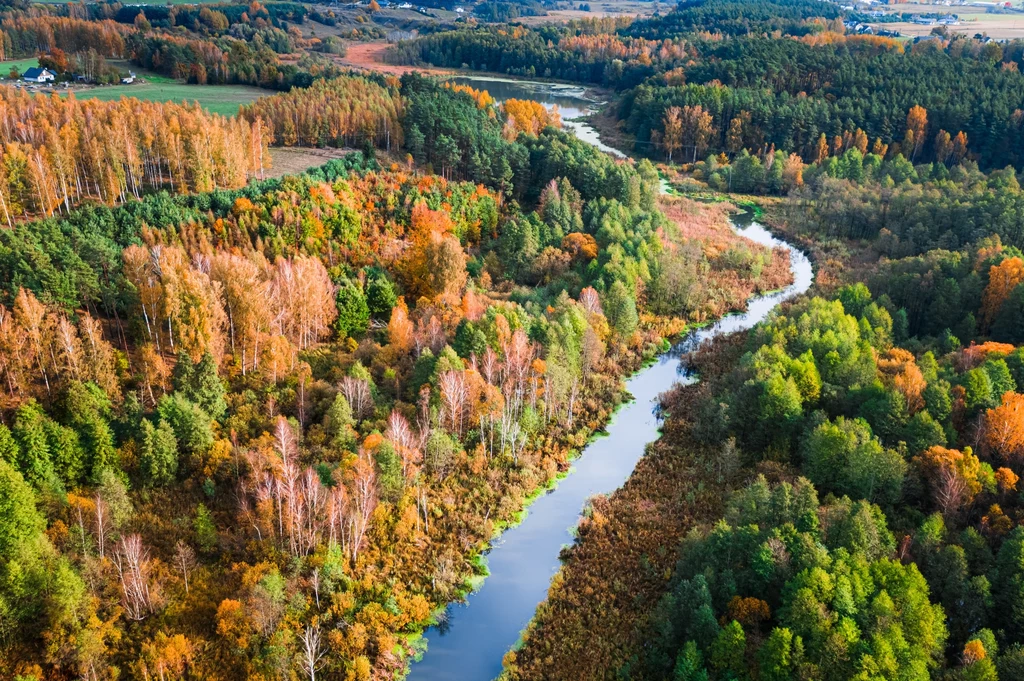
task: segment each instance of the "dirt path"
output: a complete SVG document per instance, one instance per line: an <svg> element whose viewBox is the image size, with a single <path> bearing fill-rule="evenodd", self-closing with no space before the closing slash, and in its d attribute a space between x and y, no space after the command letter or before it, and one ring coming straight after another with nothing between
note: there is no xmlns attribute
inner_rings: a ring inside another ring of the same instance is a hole
<svg viewBox="0 0 1024 681"><path fill-rule="evenodd" d="M413 72L440 74L451 74L452 70L433 67L424 67L405 65L393 65L384 63L383 54L389 45L384 42L361 42L348 44L345 56L338 59L340 64L359 69L375 71L397 75Z"/></svg>

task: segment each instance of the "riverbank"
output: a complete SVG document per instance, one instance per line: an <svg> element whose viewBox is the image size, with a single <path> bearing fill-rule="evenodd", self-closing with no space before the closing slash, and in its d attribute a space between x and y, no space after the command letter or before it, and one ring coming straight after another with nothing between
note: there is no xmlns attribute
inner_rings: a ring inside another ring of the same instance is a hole
<svg viewBox="0 0 1024 681"><path fill-rule="evenodd" d="M693 267L692 282L705 297L691 300L686 323L700 327L719 317L717 322L694 332L627 378L612 405L628 394L635 398L589 425L588 445L567 451L565 466L535 486L518 501L529 513L493 539L485 561L478 561L477 575L466 585L480 588L446 610L442 624L409 643L410 652L419 652L426 642L426 655L409 669L409 679L427 681L449 679L490 681L502 670L502 657L516 641L559 573L561 549L573 542L581 510L593 496L611 493L628 480L649 443L659 438L661 424L654 410L656 398L686 376L680 373L682 354L690 349L695 338L705 339L767 315L778 295L757 297L748 306L748 297L782 287L790 281L790 249L755 224L741 230L731 229L726 206L706 206L681 198L663 196L660 206L676 225L661 236L670 261ZM459 77L457 81L488 90L498 101L509 98L534 99L548 106L559 105L570 121L593 105L582 88L503 78ZM667 318L644 315L644 327L662 336L681 330ZM583 123L568 127L576 136L610 153L622 155L602 145L591 127ZM633 368L627 364L619 368L627 377ZM729 313L746 309L743 313L720 318Z"/></svg>
<svg viewBox="0 0 1024 681"><path fill-rule="evenodd" d="M437 681L451 679L488 681L500 672L503 657L535 614L535 607L567 577L559 571L564 547L572 543L581 509L627 482L627 490L645 460L644 451L659 437L662 424L654 410L657 397L681 381L690 382L682 357L708 340L750 326L766 316L779 302L805 289L810 284L811 266L796 249L789 251L797 282L776 294L756 297L745 304L746 312L729 315L692 333L626 381L626 390L635 398L615 412L600 438L593 440L575 460L573 473L558 482L552 491L536 498L525 521L496 538L487 560L489 573L480 590L470 595L465 603L450 607L444 630L427 631L427 654L411 668L409 679ZM752 224L737 232L768 248L782 245L760 226ZM593 506L599 518L601 501Z"/></svg>
<svg viewBox="0 0 1024 681"><path fill-rule="evenodd" d="M688 422L677 416L693 414L704 388L695 379L695 371L703 376L732 367L742 352L743 332L764 318L780 304L811 289L814 271L807 257L790 246L796 280L788 289L753 300L745 314L728 316L676 345L672 354L686 356L682 377L666 394L655 396L669 418L662 424L660 437L651 442L624 485L611 495L592 498L588 514L579 523L576 541L562 552L563 565L517 648L505 656L502 680L521 681L528 679L600 679L628 668L630 657L641 646L646 618L665 591L676 559L675 547L689 529L719 518L726 495L737 481L735 451L708 451L690 438ZM753 222L764 238L776 241L767 230Z"/></svg>

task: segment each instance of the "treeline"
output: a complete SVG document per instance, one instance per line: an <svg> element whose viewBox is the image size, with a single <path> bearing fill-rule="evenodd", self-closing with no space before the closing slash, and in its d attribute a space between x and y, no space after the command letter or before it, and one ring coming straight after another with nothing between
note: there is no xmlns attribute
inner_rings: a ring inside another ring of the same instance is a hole
<svg viewBox="0 0 1024 681"><path fill-rule="evenodd" d="M838 6L813 0L760 0L756 3L738 2L734 0L685 0L663 16L656 16L635 21L621 32L626 35L658 40L703 32L733 36L781 34L787 36L802 36L826 30L842 14Z"/></svg>
<svg viewBox="0 0 1024 681"><path fill-rule="evenodd" d="M275 143L287 146L310 146L359 147L365 142L382 149L400 148L403 141L400 120L403 114L402 101L395 85L385 86L361 77L344 77L333 80L318 80L310 87L259 99L241 108L239 116L251 122L259 120L267 123Z"/></svg>
<svg viewBox="0 0 1024 681"><path fill-rule="evenodd" d="M208 16L212 13L225 17L231 26L237 23L257 23L263 26L283 27L286 22L301 23L316 14L302 4L289 2L250 2L246 4L214 3L163 5L130 5L115 1L88 4L38 5L17 14L35 17L64 17L95 22L110 20L123 24L134 24L140 15L154 28L163 29L181 26L193 30L197 22L204 22L200 15Z"/></svg>
<svg viewBox="0 0 1024 681"><path fill-rule="evenodd" d="M111 102L29 94L12 88L0 90L2 161L0 175L0 211L7 226L24 217L68 212L82 200L92 199L111 204L138 198L151 189L167 187L181 193L243 186L249 178L260 173L269 160L266 150L268 137L261 124L210 114L198 107L124 99Z"/></svg>
<svg viewBox="0 0 1024 681"><path fill-rule="evenodd" d="M685 70L686 84L648 83L622 94L617 111L641 149L654 150L646 144L664 131L664 116L670 107L698 106L712 116L709 150L737 152L737 144L754 152L769 146L799 154L807 161L817 160L821 134L829 140L862 129L873 145L876 140L887 146L889 155L902 154L915 163L936 158L932 139L942 129L954 136L962 130L970 140L972 154L983 168L1021 166L1019 113L1024 105L1019 93L1023 76L1014 68L1002 68L1003 63L1017 64L1020 46L1007 45L1002 61L988 57L987 45L960 37L944 49L923 49L906 53L890 50L875 51L870 40L857 47L850 41L812 46L800 41L757 39L730 41L703 51L698 63ZM905 122L910 111L919 106L927 111L920 137L907 145ZM952 104L961 96L983 104L988 113L982 116L979 109ZM883 89L882 83L898 81L906 84L897 91ZM762 87L766 81L772 85L771 91Z"/></svg>
<svg viewBox="0 0 1024 681"><path fill-rule="evenodd" d="M870 503L845 497L821 504L814 486L804 478L771 486L762 477L729 498L724 519L712 529L690 535L679 549L680 558L666 594L652 612L652 637L639 678L791 678L816 674L841 679L854 678L862 666L898 650L890 659L893 669L936 672L949 636L944 608L930 602L929 584L916 564L895 559L897 543L882 511ZM992 630L980 630L969 641L961 671L970 678L995 678L995 638ZM828 644L840 635L847 645L837 654ZM875 609L881 601L888 605L883 617ZM851 628L842 635L837 632L845 625Z"/></svg>
<svg viewBox="0 0 1024 681"><path fill-rule="evenodd" d="M555 78L574 81L631 87L658 73L657 67L650 62L650 54L657 54L660 43L614 37L610 40L616 44L616 49L608 51L577 49L575 44L561 45L561 40L575 36L555 27L538 28L492 26L480 28L438 32L393 46L384 54L388 63L427 64L455 68L465 65L473 69L500 72L518 76ZM620 52L637 54L638 58L625 61L618 56ZM557 45L549 48L549 41ZM668 54L675 55L677 51L673 50Z"/></svg>
<svg viewBox="0 0 1024 681"><path fill-rule="evenodd" d="M132 63L168 76L199 84L241 83L280 90L287 90L293 87L308 87L317 76L333 77L341 71L328 62L310 64L307 69L294 64L282 64L275 49L258 35L250 42L228 36L211 39L149 32L132 34L127 41Z"/></svg>
<svg viewBox="0 0 1024 681"><path fill-rule="evenodd" d="M474 9L474 13L484 21L493 22L503 22L526 16L545 16L547 12L540 3L517 3L498 1L491 1L478 4Z"/></svg>
<svg viewBox="0 0 1024 681"><path fill-rule="evenodd" d="M875 181L856 182L843 177L824 176L795 194L785 213L786 218L794 228L821 236L872 240L879 251L892 258L916 255L935 249L960 250L992 235L997 236L1007 247L1024 248L1024 229L1021 218L1021 192L1015 171L1008 169L984 175L970 164L949 169L929 163L914 169L907 164L889 167L893 174L883 174ZM887 163L877 166L884 173Z"/></svg>
<svg viewBox="0 0 1024 681"><path fill-rule="evenodd" d="M639 153L667 159L678 146L663 144L672 133L667 116L674 109L698 109L709 118L699 133L702 140L682 145L690 151L736 154L743 148L755 155L777 150L799 155L806 163L819 162L822 135L830 148L834 139L863 132L871 148L882 147L890 158L901 154L913 163L949 158L934 140L943 131L954 139L961 131L970 141L969 155L985 169L1024 165L1021 137L1024 43L1015 40L1002 45L958 36L905 48L896 41L872 36L846 36L834 17L807 21L813 32L777 38L744 29L726 41L708 35L718 23L700 18L721 10L734 14L738 6L725 8L711 2L686 5L660 19L638 21L624 27L581 24L562 27L489 26L437 33L391 48L389 59L398 62L495 70L517 75L540 76L607 85L620 91L613 108ZM798 3L799 11L836 12L825 3ZM907 126L907 117L919 107L926 113L922 126ZM766 2L763 10L772 16L785 16L785 12ZM653 26L677 26L671 30L647 30ZM906 138L907 127L913 127L914 139ZM886 87L895 81L901 88Z"/></svg>
<svg viewBox="0 0 1024 681"><path fill-rule="evenodd" d="M198 5L185 4L166 6L151 5L137 6L115 5L116 9L111 16L105 16L111 12L103 4L89 5L93 19L110 18L123 24L134 24L140 14L155 28L165 29L181 26L198 32L204 24L211 28L208 17L213 13L222 16L227 23L223 29L239 24L252 24L282 28L288 23L302 24L311 15L307 7L299 3L281 2L257 2L245 4L226 4L214 3Z"/></svg>
<svg viewBox="0 0 1024 681"><path fill-rule="evenodd" d="M57 49L67 53L94 51L105 57L121 58L127 55L125 38L135 30L110 20L92 21L74 18L50 16L17 16L6 18L0 24L0 38L1 42L0 60L6 60L34 56Z"/></svg>

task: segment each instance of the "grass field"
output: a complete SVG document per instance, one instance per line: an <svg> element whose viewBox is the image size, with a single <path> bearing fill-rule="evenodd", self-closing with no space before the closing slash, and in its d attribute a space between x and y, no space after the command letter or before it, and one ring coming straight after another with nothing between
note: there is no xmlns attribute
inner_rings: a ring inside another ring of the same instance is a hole
<svg viewBox="0 0 1024 681"><path fill-rule="evenodd" d="M242 85L191 85L172 82L151 82L99 87L75 92L75 96L80 99L96 98L105 101L117 100L123 96L152 101L163 101L185 102L198 101L201 106L211 112L226 115L235 115L240 105L249 103L258 98L272 94L270 91Z"/></svg>
<svg viewBox="0 0 1024 681"><path fill-rule="evenodd" d="M29 68L38 66L38 58L28 58L30 59L13 60L0 62L0 77L7 78L12 67L16 67L20 73L24 73Z"/></svg>
<svg viewBox="0 0 1024 681"><path fill-rule="evenodd" d="M240 105L249 103L256 99L273 93L268 90L242 85L195 85L185 84L169 77L135 67L125 60L108 60L109 64L116 67L123 73L133 71L146 81L127 85L111 85L72 90L78 99L96 98L106 102L124 97L131 97L151 101L197 102L208 111L224 115L235 115ZM0 77L6 78L12 66L16 66L22 74L27 68L38 65L37 58L0 62ZM68 91L61 89L59 94L66 95Z"/></svg>
<svg viewBox="0 0 1024 681"><path fill-rule="evenodd" d="M960 24L946 27L952 32L972 36L979 33L987 35L995 39L1014 38L1024 38L1024 14L1017 12L1008 13L986 12L985 8L972 6L914 3L906 3L889 7L890 11L912 14L956 14L959 18ZM887 22L872 24L878 28L900 31L904 36L918 36L929 35L935 26L918 24L907 22ZM1020 10L1021 4L1017 0L1012 0L1014 7Z"/></svg>

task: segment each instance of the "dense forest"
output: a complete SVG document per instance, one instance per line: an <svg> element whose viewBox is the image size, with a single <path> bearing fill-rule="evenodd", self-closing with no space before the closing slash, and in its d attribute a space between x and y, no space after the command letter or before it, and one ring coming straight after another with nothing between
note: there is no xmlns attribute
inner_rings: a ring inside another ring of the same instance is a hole
<svg viewBox="0 0 1024 681"><path fill-rule="evenodd" d="M526 637L527 644L507 661L506 676L513 678L604 678L853 678L865 664L884 664L891 674L925 678L1014 678L1022 656L1016 609L997 605L1016 602L1020 550L1017 435L1024 349L991 340L963 346L947 328L934 337L911 329L903 302L912 303L919 289L906 289L910 272L923 269L913 259L880 264L869 281L841 288L829 299L814 296L776 314L746 337L723 341L695 358L703 384L679 389L665 398L666 430L623 490L597 502L579 528L579 542L565 554L567 567ZM982 320L997 318L1015 285L1020 253L990 238L977 246L978 267L963 263L979 279Z"/></svg>
<svg viewBox="0 0 1024 681"><path fill-rule="evenodd" d="M230 124L288 138L285 120L296 120L294 145L361 136L366 148L297 177L172 188L157 182L136 201L93 203L0 230L0 406L4 415L0 429L0 675L25 679L104 678L260 678L288 669L298 675L367 680L401 671L435 609L462 594L479 570L479 554L493 534L516 520L528 496L553 481L623 397L621 378L687 325L734 310L752 295L788 282L787 257L739 239L727 226L725 209L680 200L658 207L656 174L650 163L618 162L563 132L542 107L512 100L501 109L484 93L407 75L400 82L352 78L262 100ZM412 161L438 174L374 161L379 129L364 112L385 112L396 148L404 137ZM316 110L341 128L310 129ZM346 110L364 119L355 133L345 128ZM215 158L199 147L188 158ZM142 106L125 99L112 110ZM36 108L53 100L26 98Z"/></svg>
<svg viewBox="0 0 1024 681"><path fill-rule="evenodd" d="M581 21L563 26L492 26L444 31L392 48L389 58L396 63L423 63L546 77L603 85L617 90L613 112L639 153L663 159L682 149L695 161L709 152L733 155L744 148L755 155L777 150L798 154L807 163L821 161L821 139L831 149L834 139L861 133L890 157L901 155L913 162L946 160L936 148L936 136L964 134L968 154L984 169L1024 166L1021 137L1024 43L1016 40L1001 44L957 36L908 45L879 36L845 35L835 7L828 2L758 2L753 14L726 0L685 2L663 17L624 22L604 20ZM908 115L923 108L923 122L907 125Z"/></svg>
<svg viewBox="0 0 1024 681"><path fill-rule="evenodd" d="M486 576L485 550L537 494L553 486L627 398L625 378L670 347L674 339L792 281L788 251L755 245L730 228L735 199L814 259L815 284L747 332L718 337L683 358L693 376L657 399L661 430L622 489L588 502L545 601L504 662L503 680L839 681L877 679L984 681L1024 679L1024 193L1021 188L1024 42L966 38L945 32L916 43L845 33L843 9L819 0L686 0L663 15L520 24L515 19L560 8L488 1L456 23L434 25L388 49L387 60L572 80L613 91L601 131L647 159L615 159L563 130L558 110L407 72L354 74L337 66L342 36L381 36L382 26L337 28L341 12L294 3L128 6L117 3L5 8L0 24L4 57L34 56L64 74L115 57L194 85L247 83L268 91L229 118L177 103L81 100L2 87L0 101L0 677L22 681L318 678L363 681L399 678L424 646L421 634ZM266 178L273 154L336 157L301 173Z"/></svg>

